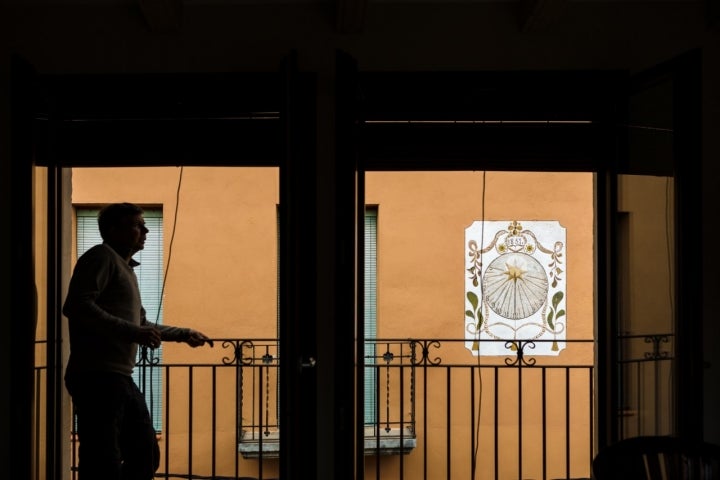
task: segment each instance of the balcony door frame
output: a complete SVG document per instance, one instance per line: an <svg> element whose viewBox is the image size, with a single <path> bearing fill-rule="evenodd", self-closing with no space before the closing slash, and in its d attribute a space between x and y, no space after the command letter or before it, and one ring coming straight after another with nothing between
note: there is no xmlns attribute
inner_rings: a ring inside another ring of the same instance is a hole
<svg viewBox="0 0 720 480"><path fill-rule="evenodd" d="M35 72L31 65L17 57L13 64L13 127L19 135L13 153L15 188L13 217L22 249L14 258L13 270L22 280L13 285L13 310L18 312L16 325L24 330L13 335L19 359L27 359L13 384L25 387L17 402L19 423L13 430L21 433L29 455L13 464L18 478L30 478L32 429L33 358L36 312L26 306L36 304L33 216L38 212L47 211L47 238L40 239L47 251L47 285L36 285L47 297L47 363L45 463L45 478L61 479L68 470L65 456L69 437L61 406L67 399L63 384L63 336L61 307L70 269L65 252L70 246L63 230L70 214L67 168L162 166L278 167L280 179L280 292L281 356L289 374L282 377L280 421L283 425L281 467L282 478L313 478L317 468L316 441L312 434L316 427L314 371L302 375L290 368L315 355L315 283L306 279L306 272L315 270L315 182L306 180L315 172L315 74L298 70L296 52L292 52L281 60L278 71L243 73L99 74L47 75ZM46 205L34 205L35 189L33 172L36 167L47 167ZM277 119L253 118L253 112L278 112Z"/></svg>
<svg viewBox="0 0 720 480"><path fill-rule="evenodd" d="M295 478L353 478L362 471L362 404L362 348L352 348L363 335L361 317L362 256L361 221L363 171L380 169L597 171L598 199L598 266L598 311L600 358L598 365L598 447L617 440L613 339L614 305L613 187L622 156L617 126L627 120L622 107L629 91L629 72L482 72L377 74L359 71L352 57L339 51L334 88L334 166L316 176L330 176L334 217L307 236L307 225L299 225L299 209L284 212L280 223L288 230L281 247L286 255L295 255L296 267L283 273L282 284L288 297L282 303L281 325L288 325L283 343L283 361L293 366L281 393L286 429L282 470L284 480ZM152 83L179 95L188 85L208 87L213 74L37 76L25 62L14 61L12 82L13 176L13 282L11 290L13 321L12 363L23 367L13 370L13 432L18 445L30 447L33 349L36 298L33 250L33 168L37 165L49 166L48 245L48 314L58 329L62 264L57 254L64 248L58 227L63 223L61 169L69 166L112 165L203 165L197 154L202 150L217 165L272 165L281 167L281 199L290 198L305 213L318 211L316 191L321 187L299 175L299 169L315 175L315 78L299 72L293 59L272 76L279 111L303 111L303 117L287 116L277 136L246 131L246 140L268 139L265 150L253 151L252 160L237 149L244 131L207 122L191 131L204 140L222 137L227 141L186 144L158 141L178 134L160 119L188 108L207 116L202 104L184 104L171 96L152 98L144 112L124 112L144 117L142 122L114 122L115 129L100 128L113 122L92 107L115 100L114 109L123 109L124 94ZM527 129L528 145L510 142L514 134L468 136L460 129L434 128L432 136L419 136L414 128L395 130L389 136L378 130L369 137L359 123L370 114L425 116L444 112L451 116L475 114L480 104L486 113L507 114L507 104L476 101L493 99L478 90L459 89L481 78L493 85L515 88L514 113L562 113L562 107L573 111L573 99L594 99L613 108L588 111L598 121L593 136L565 141ZM677 77L674 99L678 140L673 153L676 178L676 235L678 246L688 242L700 221L699 52L691 52L658 69L670 68ZM699 258L684 258L677 264L677 309L687 319L679 345L678 432L694 438L702 435L702 367ZM321 297L313 282L299 281L300 274L327 263L332 264L331 315L315 302ZM58 478L62 468L60 428L49 437L47 478ZM321 234L333 239L334 249L327 258L299 255L298 246L316 245ZM56 407L61 388L57 354L50 357L51 405ZM19 453L13 477L28 478L32 459ZM319 444L332 447L329 472L319 466ZM545 81L554 96L531 95L537 85L527 80ZM317 418L319 391L330 407L328 418ZM214 91L218 96L234 94L252 89L230 88ZM95 114L91 122L73 122L72 115ZM97 155L114 135L114 146L102 159ZM318 360L318 373L304 367L312 355ZM323 424L333 437L318 438L316 426ZM57 330L50 342L56 353L62 341ZM58 423L52 411L48 415L51 428ZM476 92L465 99L457 95L465 92ZM317 327L316 316L328 324ZM236 81L253 77L237 74ZM270 155L267 146L279 146Z"/></svg>
<svg viewBox="0 0 720 480"><path fill-rule="evenodd" d="M675 143L671 155L676 184L674 212L677 244L675 253L676 319L685 318L677 349L680 384L675 387L677 432L685 437L702 438L702 367L699 260L678 255L699 220L700 188L699 97L699 52L693 51L635 76L625 71L517 72L359 72L356 59L341 50L336 55L336 120L338 205L347 213L338 218L337 232L345 247L335 267L343 289L337 317L355 320L337 332L336 343L347 345L354 341L355 358L336 358L344 374L339 374L336 394L343 405L355 407L355 439L346 438L346 452L353 448L356 454L345 463L356 467L337 472L345 478L364 478L363 455L363 321L363 235L364 177L365 171L456 170L552 171L580 171L596 173L597 233L596 283L597 287L596 338L598 349L597 368L596 445L597 450L618 440L619 393L617 335L618 314L616 216L617 178L629 167L625 129L629 123L628 99L644 87L644 81L661 74L674 76L675 84L670 101L674 106ZM507 127L450 124L455 120L504 120L591 120L593 126L553 125L516 125ZM395 125L369 125L367 121L395 120ZM436 121L413 125L408 120ZM355 381L354 389L348 387L349 378ZM352 276L345 267L355 265Z"/></svg>

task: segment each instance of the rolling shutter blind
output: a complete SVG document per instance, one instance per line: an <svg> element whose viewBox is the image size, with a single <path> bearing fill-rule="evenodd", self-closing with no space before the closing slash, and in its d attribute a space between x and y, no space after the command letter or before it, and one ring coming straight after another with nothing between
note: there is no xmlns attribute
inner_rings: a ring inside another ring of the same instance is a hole
<svg viewBox="0 0 720 480"><path fill-rule="evenodd" d="M162 211L158 209L146 209L143 215L147 227L149 231L144 249L135 254L133 258L141 264L134 269L137 277L143 304L149 322L162 324L161 296L163 277L163 224ZM156 431L160 431L162 423L162 380L159 368L147 368L143 371L137 367L133 373L133 378L140 389L144 392ZM97 223L97 216L100 209L77 208L76 212L77 220L77 255L80 256L90 248L102 242ZM153 358L160 362L162 354L162 347L152 351Z"/></svg>
<svg viewBox="0 0 720 480"><path fill-rule="evenodd" d="M377 218L378 214L377 207L366 207L364 233L365 243L364 266L364 327L366 340L374 340L377 336ZM376 384L377 370L374 366L365 368L364 387L364 415L366 424L375 424L377 420L377 388ZM365 341L365 357L369 359L370 364L375 365L376 346L373 341Z"/></svg>

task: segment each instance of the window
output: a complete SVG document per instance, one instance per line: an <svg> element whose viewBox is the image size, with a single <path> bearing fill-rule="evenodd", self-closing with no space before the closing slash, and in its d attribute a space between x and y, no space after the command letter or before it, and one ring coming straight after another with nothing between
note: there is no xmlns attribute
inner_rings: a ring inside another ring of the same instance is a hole
<svg viewBox="0 0 720 480"><path fill-rule="evenodd" d="M146 311L148 321L155 323L162 324L162 306L161 302L163 275L163 221L161 209L145 209L144 218L149 232L144 249L137 253L133 258L141 264L134 269L136 274L144 307ZM134 381L145 394L155 430L161 432L162 418L161 400L162 396L161 375L155 368L136 368L133 374ZM76 209L77 221L77 253L78 257L84 253L93 246L103 242L97 224L97 215L100 209L79 207ZM162 347L151 351L154 360L161 361ZM140 361L141 352L139 352L137 361Z"/></svg>
<svg viewBox="0 0 720 480"><path fill-rule="evenodd" d="M364 308L365 358L376 358L376 345L373 340L377 337L377 224L378 210L376 206L366 206L364 236L365 245L364 268ZM374 425L377 421L377 371L375 367L366 367L364 379L364 395L365 409L364 416L366 425Z"/></svg>

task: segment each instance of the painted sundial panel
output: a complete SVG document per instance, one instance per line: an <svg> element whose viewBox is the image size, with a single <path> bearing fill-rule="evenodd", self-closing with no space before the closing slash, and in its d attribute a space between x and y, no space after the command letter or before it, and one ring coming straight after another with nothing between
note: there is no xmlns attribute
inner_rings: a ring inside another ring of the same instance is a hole
<svg viewBox="0 0 720 480"><path fill-rule="evenodd" d="M475 355L507 355L515 346L512 341L534 341L533 349L524 352L531 355L557 355L565 347L567 316L566 305L566 291L567 259L565 254L566 230L556 221L510 221L476 221L465 230L465 335L467 348Z"/></svg>

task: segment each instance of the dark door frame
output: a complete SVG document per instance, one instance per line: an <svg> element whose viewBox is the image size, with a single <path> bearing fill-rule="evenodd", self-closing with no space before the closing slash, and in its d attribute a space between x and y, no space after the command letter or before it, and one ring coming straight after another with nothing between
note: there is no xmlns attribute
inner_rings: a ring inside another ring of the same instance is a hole
<svg viewBox="0 0 720 480"><path fill-rule="evenodd" d="M309 113L306 130L290 115L283 127L272 129L246 118L225 119L238 111L282 111L289 104L314 105L314 77L290 72L285 74L81 75L35 77L27 65L13 63L13 214L12 303L13 361L22 367L12 369L13 434L21 453L30 443L34 325L36 298L34 275L32 212L33 199L32 168L39 164L55 169L70 166L111 165L206 165L206 158L213 157L213 165L279 165L297 157L314 164L314 110ZM338 94L349 100L337 113L336 135L337 255L324 261L333 262L336 281L349 280L336 294L337 318L356 318L355 286L359 284L357 273L360 192L364 170L422 169L427 170L487 170L598 171L598 207L612 212L613 175L619 172L622 158L617 129L628 79L628 72L606 71L568 72L427 72L387 73L360 72L346 61L348 78L337 77ZM671 68L675 76L676 235L679 252L700 220L700 54L695 50L659 68ZM683 437L702 437L701 266L697 257L678 256L677 311L687 320L678 339L679 363L678 431ZM356 341L359 321L336 331L335 388L337 410L333 412L339 456L333 463L338 467L361 452L356 438L363 396L355 396L355 365L363 359L340 357L343 347ZM613 390L613 329L609 327L598 330L602 358L597 370L602 405L598 410L599 448L617 439ZM371 119L475 120L479 112L495 118L538 120L592 119L593 127L519 125L512 129L487 126L407 125L399 128L362 123ZM607 248L598 250L598 264L608 268L598 270L598 321L610 326L615 316L613 304L612 221L599 224L598 238L605 239ZM306 282L298 282L311 290L297 291L284 310L306 322L317 294ZM314 206L313 186L288 177L283 187L285 194ZM291 235L300 235L297 211L287 214L288 250L314 243L311 236L294 244ZM27 478L32 458L13 453L14 478ZM296 344L287 357L302 364L313 352ZM306 399L297 397L297 385L283 393L287 405L306 405ZM51 227L61 220L58 205L49 205ZM258 99L272 98L276 107L253 108ZM284 471L289 477L302 474L286 462ZM287 147L296 141L303 153L299 157ZM201 92L200 100L183 96L187 91ZM288 271L282 285L298 277ZM301 94L289 87L298 78ZM346 418L355 418L355 426L347 428ZM97 151L108 152L104 158L98 158ZM56 189L50 200L60 198ZM519 134L527 141L515 142ZM315 459L308 468L317 469ZM59 299L53 294L53 308ZM307 425L321 420L310 418Z"/></svg>
<svg viewBox="0 0 720 480"><path fill-rule="evenodd" d="M15 207L12 222L18 233L17 255L13 255L13 270L21 280L13 284L14 339L14 358L24 369L14 369L13 388L17 393L18 422L14 429L24 440L26 456L12 464L19 470L13 477L30 478L32 445L33 352L37 314L27 307L36 303L33 249L33 170L37 165L48 168L48 262L48 306L47 449L47 478L60 478L63 471L61 418L57 411L64 389L62 383L61 272L71 266L62 264L61 228L63 221L62 169L70 167L189 166L271 166L280 168L280 255L281 355L289 373L282 377L280 421L285 431L282 440L286 454L281 457L282 478L302 478L316 470L316 455L309 454L316 442L309 441L308 432L315 431L315 376L288 367L314 354L316 285L303 276L315 268L315 237L306 230L315 223L315 191L313 179L315 164L315 74L299 71L294 51L283 60L277 72L257 73L62 75L37 75L28 64L20 59L14 64L13 127L17 136L13 151Z"/></svg>
<svg viewBox="0 0 720 480"><path fill-rule="evenodd" d="M365 171L431 170L589 171L597 174L598 247L597 254L597 340L599 351L597 370L598 406L597 411L597 449L619 440L617 421L619 413L617 367L617 313L615 220L617 175L628 168L626 135L623 130L628 124L627 99L642 85L640 80L672 74L675 135L673 152L676 187L676 319L686 318L678 332L679 383L676 390L678 434L691 438L702 438L702 360L700 294L701 267L698 258L679 255L700 218L700 52L696 49L636 77L625 71L489 72L360 72L352 56L338 51L338 88L342 87L342 115L338 115L339 158L347 168L355 168L338 181L345 196L354 195L354 201L345 198L346 209L355 208L355 226L344 228L349 250L357 253L354 285L362 285L362 213L362 188ZM362 394L355 396L356 432L362 432ZM357 392L362 384L362 368L345 367L347 376L354 375ZM522 120L548 123L521 122L503 125L496 123L468 123L474 120ZM558 120L590 120L592 124L552 123ZM361 298L357 297L354 318L362 318ZM354 338L363 338L361 322L355 322ZM362 366L362 348L356 347L355 365ZM357 466L356 475L362 475L362 465ZM355 446L362 442L358 435Z"/></svg>

